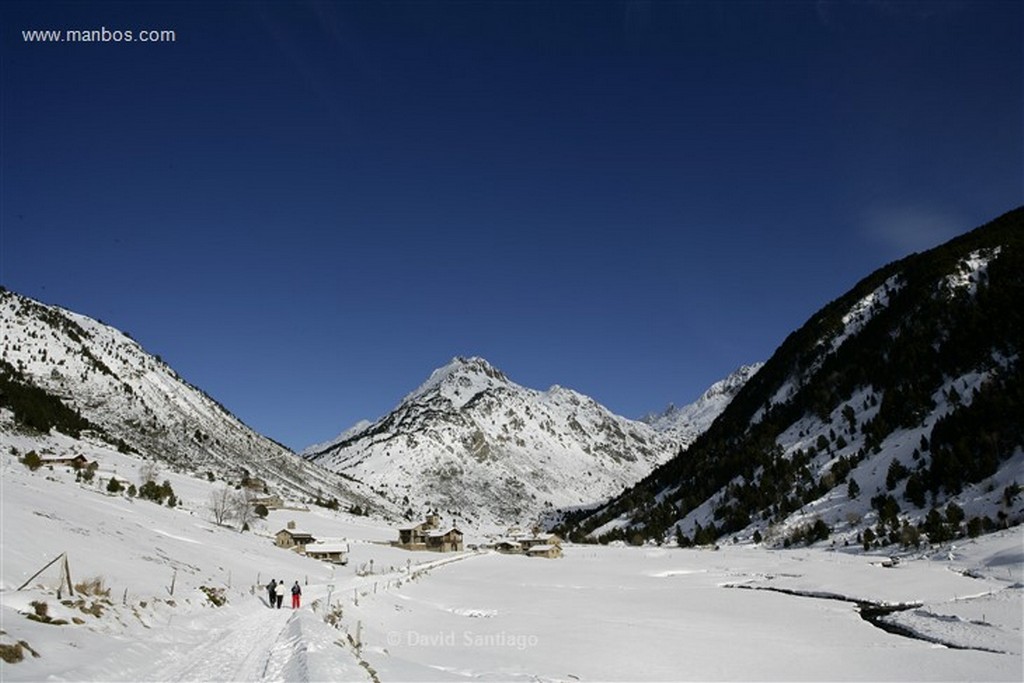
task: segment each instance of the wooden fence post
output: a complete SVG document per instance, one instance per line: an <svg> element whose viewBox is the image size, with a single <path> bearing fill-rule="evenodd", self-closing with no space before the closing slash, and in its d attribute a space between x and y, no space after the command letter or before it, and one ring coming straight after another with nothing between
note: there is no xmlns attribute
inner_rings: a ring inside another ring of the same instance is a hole
<svg viewBox="0 0 1024 683"><path fill-rule="evenodd" d="M69 595L74 596L74 589L70 572L68 557L67 553L65 551L64 556L64 576L67 582Z"/></svg>
<svg viewBox="0 0 1024 683"><path fill-rule="evenodd" d="M17 589L19 591L24 589L33 580L41 574L47 569L62 558L66 554L62 553L63 554L59 555L53 560L48 563L25 582Z"/></svg>

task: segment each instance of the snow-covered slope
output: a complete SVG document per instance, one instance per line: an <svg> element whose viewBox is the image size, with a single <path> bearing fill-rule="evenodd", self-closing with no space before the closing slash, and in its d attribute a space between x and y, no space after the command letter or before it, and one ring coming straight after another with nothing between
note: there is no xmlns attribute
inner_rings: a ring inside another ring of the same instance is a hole
<svg viewBox="0 0 1024 683"><path fill-rule="evenodd" d="M876 271L817 313L791 335L735 395L717 420L680 456L662 466L631 491L592 513L576 515L561 531L574 537L639 540L673 538L703 544L721 539L764 540L779 545L814 542L910 546L985 533L1024 521L1024 422L1024 365L1021 361L1021 330L1024 302L1024 209L1017 209L936 249L910 256Z"/></svg>
<svg viewBox="0 0 1024 683"><path fill-rule="evenodd" d="M725 547L719 552L672 548L639 548L566 545L563 559L549 560L486 552L445 553L409 552L386 544L396 533L381 522L322 509L276 511L246 534L212 523L205 502L224 484L167 472L180 501L175 508L105 491L109 476L136 482L141 473L138 458L55 434L33 439L15 434L0 453L3 535L0 545L0 681L421 681L686 680L1021 681L1022 529L1016 529L926 552L906 554L898 568L881 567L888 553L831 552L817 548L774 551L749 547ZM271 535L292 521L318 538L346 538L351 549L348 566L333 566L275 546ZM93 483L79 483L70 467L27 469L14 456L29 448L78 453L101 464ZM271 578L302 585L301 608L268 609L263 587ZM885 629L871 626L854 603L893 606ZM65 553L76 592L58 595L63 561L43 567Z"/></svg>
<svg viewBox="0 0 1024 683"><path fill-rule="evenodd" d="M291 496L313 497L318 493L365 505L369 500L357 485L311 466L284 447L250 429L207 395L183 380L172 369L122 332L85 316L4 290L0 292L0 359L19 382L42 389L99 428L99 436L127 451L201 474L212 472L221 477L238 479L246 474L266 480L276 492ZM0 410L0 422L14 429L11 412Z"/></svg>
<svg viewBox="0 0 1024 683"><path fill-rule="evenodd" d="M680 407L670 404L664 412L645 416L642 420L677 443L682 448L689 446L699 435L708 429L713 422L751 377L762 367L763 363L754 363L741 367L724 379L713 384L693 403Z"/></svg>
<svg viewBox="0 0 1024 683"><path fill-rule="evenodd" d="M303 454L318 465L365 481L416 513L423 507L436 507L471 523L527 521L556 508L594 505L641 478L659 463L674 455L679 444L645 424L615 415L589 397L556 385L542 392L517 385L482 358L455 358L402 400L393 411L372 424L350 432L325 447L309 449Z"/></svg>
<svg viewBox="0 0 1024 683"><path fill-rule="evenodd" d="M0 572L0 645L6 661L0 661L0 681L246 681L251 680L312 681L369 680L344 632L325 623L327 596L352 598L356 590L373 592L375 581L401 578L406 568L438 560L434 553L413 554L386 546L395 533L382 521L317 507L271 511L266 520L253 520L251 533L213 523L209 503L227 484L163 469L160 478L170 483L178 498L175 508L107 490L109 478L138 484L148 465L137 456L56 432L48 434L3 433L0 468L2 534ZM292 521L319 539L345 538L351 547L349 566L335 566L275 546L272 535ZM92 482L79 482L71 466L44 466L32 472L17 459L32 449L51 458L54 454L81 455L99 466ZM269 610L263 586L272 578L290 584L298 579L303 591L302 610ZM61 584L63 560L46 568L48 563L66 553L74 594ZM23 661L6 660L20 641ZM375 563L375 575L362 576L366 563ZM51 622L32 620L43 609ZM216 607L209 596L219 596L224 605Z"/></svg>

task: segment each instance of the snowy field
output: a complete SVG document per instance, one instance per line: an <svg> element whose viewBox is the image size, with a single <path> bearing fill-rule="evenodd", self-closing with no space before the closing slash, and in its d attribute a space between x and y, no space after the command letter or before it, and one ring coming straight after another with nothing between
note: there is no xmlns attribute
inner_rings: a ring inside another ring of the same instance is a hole
<svg viewBox="0 0 1024 683"><path fill-rule="evenodd" d="M1022 680L1022 601L1024 537L1020 528L907 557L896 567L883 567L884 556L811 549L779 551L726 546L719 550L570 546L560 561L471 552L448 555L405 552L382 544L396 535L385 523L318 509L277 511L247 534L213 524L207 511L209 496L223 485L164 471L181 501L177 510L106 493L102 486L78 484L66 467L29 472L12 454L41 444L0 433L2 492L2 564L0 580L0 644L27 643L22 662L1 664L3 681L244 681L807 680ZM334 567L273 547L270 536L290 520L319 537L349 538L352 550L349 566ZM35 572L66 551L74 583L99 576L108 596L56 596L60 580L56 564L18 591ZM269 610L262 587L271 577L304 585L302 609ZM84 454L101 462L100 474L137 483L139 461L97 446ZM60 625L26 618L39 610L32 603L46 603L46 619L67 621ZM56 453L80 446L53 436L47 446ZM899 608L867 621L872 605ZM206 594L213 588L228 600L216 608Z"/></svg>
<svg viewBox="0 0 1024 683"><path fill-rule="evenodd" d="M775 552L753 549L698 550L572 547L560 562L488 555L452 565L350 612L350 618L363 620L364 657L385 680L1021 680L1021 533L1013 533L952 551L954 558L920 559L887 569L877 559L815 550ZM916 605L893 616L894 621L932 642L889 633L861 618L853 600ZM750 587L833 596L813 598Z"/></svg>

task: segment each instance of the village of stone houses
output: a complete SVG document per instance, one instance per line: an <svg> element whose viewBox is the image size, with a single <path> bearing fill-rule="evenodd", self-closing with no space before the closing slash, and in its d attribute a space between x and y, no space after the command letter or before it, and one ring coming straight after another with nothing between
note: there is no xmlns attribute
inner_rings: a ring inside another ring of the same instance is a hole
<svg viewBox="0 0 1024 683"><path fill-rule="evenodd" d="M464 533L454 526L443 526L437 512L431 512L422 520L403 525L397 528L398 538L392 543L396 547L411 551L429 551L441 553L459 552L465 550ZM469 550L492 550L505 554L524 554L529 557L558 558L562 557L561 540L556 534L542 532L539 526L534 526L529 534L516 527L510 527L504 536L492 537L480 544L470 544ZM289 522L286 528L282 529L275 534L275 542L278 547L292 550L311 558L344 565L348 563L349 544L343 539L317 539L311 534L296 527L294 522Z"/></svg>
<svg viewBox="0 0 1024 683"><path fill-rule="evenodd" d="M810 678L835 678L839 670L869 679L868 672L925 672L928 679L977 678L1008 680L1020 661L1019 601L1001 586L1020 581L1020 528L928 554L908 555L894 568L888 556L837 553L815 547L774 553L743 544L685 550L662 545L575 545L543 530L532 520L486 533L453 524L432 508L422 518L392 522L274 493L274 484L251 478L252 489L160 466L157 479L175 496L174 507L139 496L153 463L99 444L83 444L55 434L43 439L6 432L3 460L3 680L333 681L504 680L671 680L730 676L781 681L791 669L776 655L779 647L802 659L801 668ZM891 605L901 627L916 636L895 635L861 618L856 604ZM246 532L232 516L214 522L214 502L227 491L247 499ZM266 587L273 581L285 588L284 605L272 607ZM733 658L719 645L723 633L734 633ZM628 634L634 655L625 658L618 640ZM40 459L33 469L22 464L30 452ZM301 593L294 608L289 592L296 585ZM793 597L829 593L835 599Z"/></svg>
<svg viewBox="0 0 1024 683"><path fill-rule="evenodd" d="M1017 452L984 483L963 488L962 504L926 513L932 540L922 540L881 493L903 466L906 479L921 447L923 429L899 432L854 471L864 493L834 481L807 503L742 521L748 526L732 534L716 534L726 496L751 492L736 480L680 518L671 487L647 500L628 489L673 453L648 427L612 415L592 401L560 386L542 393L519 387L481 359L454 359L376 425L299 455L253 432L125 335L101 323L0 290L3 350L15 365L0 365L0 681L560 681L791 680L1022 681L1024 566L1024 500L1018 484L1024 454ZM853 448L865 438L855 413L826 422L808 416L785 433L787 453L775 462L782 474L792 459L827 481ZM641 517L671 521L670 533L633 522ZM630 440L630 459L608 445L611 439ZM73 379L80 413L64 406ZM989 520L973 531L969 519L981 510ZM457 435L441 446L431 440L446 429ZM738 373L740 386L757 368ZM729 393L708 392L712 403ZM347 452L361 438L366 449Z"/></svg>

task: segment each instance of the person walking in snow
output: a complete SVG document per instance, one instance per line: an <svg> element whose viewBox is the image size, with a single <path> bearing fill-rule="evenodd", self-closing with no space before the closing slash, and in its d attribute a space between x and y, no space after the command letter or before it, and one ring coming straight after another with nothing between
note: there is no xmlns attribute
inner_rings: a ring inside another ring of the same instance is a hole
<svg viewBox="0 0 1024 683"><path fill-rule="evenodd" d="M281 608L283 602L284 592L284 585L283 580L279 580L277 584L276 591L276 605L277 609Z"/></svg>
<svg viewBox="0 0 1024 683"><path fill-rule="evenodd" d="M296 580L293 585L291 589L292 601L292 608L295 609L300 607L301 588L298 581Z"/></svg>
<svg viewBox="0 0 1024 683"><path fill-rule="evenodd" d="M272 579L270 583L267 585L268 597L268 603L269 607L274 608L276 603L276 589L277 585L276 581Z"/></svg>

